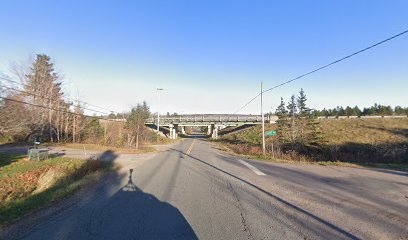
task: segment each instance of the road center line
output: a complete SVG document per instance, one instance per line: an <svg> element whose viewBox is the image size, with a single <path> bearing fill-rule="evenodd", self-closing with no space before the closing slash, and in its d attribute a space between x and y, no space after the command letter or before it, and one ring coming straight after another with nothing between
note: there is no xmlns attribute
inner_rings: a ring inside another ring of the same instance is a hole
<svg viewBox="0 0 408 240"><path fill-rule="evenodd" d="M255 167L246 162L242 160L238 159L239 162L247 167L251 170L256 174L261 176L265 175L267 174L265 174Z"/></svg>
<svg viewBox="0 0 408 240"><path fill-rule="evenodd" d="M190 155L191 152L196 139L194 139L191 145L187 151L187 153L185 154Z"/></svg>

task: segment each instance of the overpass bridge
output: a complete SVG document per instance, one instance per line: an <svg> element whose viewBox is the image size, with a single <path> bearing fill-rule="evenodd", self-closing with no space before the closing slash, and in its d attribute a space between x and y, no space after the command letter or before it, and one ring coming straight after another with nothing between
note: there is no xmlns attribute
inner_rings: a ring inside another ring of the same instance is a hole
<svg viewBox="0 0 408 240"><path fill-rule="evenodd" d="M262 123L262 115L240 115L218 114L190 114L192 115L175 116L177 117L159 116L159 125L163 127L167 127L169 130L169 138L176 139L179 133L185 134L185 127L207 127L207 135L211 135L215 140L218 136L219 130L229 127L250 126L257 125ZM147 118L145 125L153 125L157 126L158 122L158 117ZM265 123L274 123L278 118L275 116L265 116L264 119Z"/></svg>

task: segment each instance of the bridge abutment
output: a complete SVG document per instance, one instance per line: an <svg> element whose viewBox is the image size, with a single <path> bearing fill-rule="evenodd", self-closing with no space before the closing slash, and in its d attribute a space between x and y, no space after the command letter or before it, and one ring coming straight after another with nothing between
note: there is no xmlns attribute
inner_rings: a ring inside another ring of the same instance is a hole
<svg viewBox="0 0 408 240"><path fill-rule="evenodd" d="M218 129L216 126L213 130L212 134L212 138L215 139L219 138L218 137Z"/></svg>
<svg viewBox="0 0 408 240"><path fill-rule="evenodd" d="M172 139L177 139L178 135L177 131L178 125L170 125L169 128L169 138Z"/></svg>

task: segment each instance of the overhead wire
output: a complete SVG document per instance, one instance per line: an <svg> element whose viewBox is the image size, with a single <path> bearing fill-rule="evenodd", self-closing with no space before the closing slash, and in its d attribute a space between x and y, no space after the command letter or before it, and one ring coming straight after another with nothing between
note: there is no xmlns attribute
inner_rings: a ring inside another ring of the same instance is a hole
<svg viewBox="0 0 408 240"><path fill-rule="evenodd" d="M91 104L87 102L79 100L69 97L65 96L64 98L68 100L74 101L80 103L97 108L111 112L109 113L103 112L96 110L87 108L83 106L79 106L79 108L85 109L90 111L102 113L108 115L111 113L115 113L119 114L120 113L106 108ZM21 86L25 86L24 84L13 80L12 79L0 76L1 79L17 84ZM24 90L19 90L15 89L14 90L22 92ZM27 94L32 94L34 93L29 93L25 91Z"/></svg>
<svg viewBox="0 0 408 240"><path fill-rule="evenodd" d="M18 92L30 95L44 99L52 101L56 100L55 99L43 96L29 92L22 90L21 90L14 88L0 85L1 88L5 88L11 90L18 91ZM88 108L83 106L79 106L79 108L90 111L100 113L105 115L109 115L109 113L104 112Z"/></svg>
<svg viewBox="0 0 408 240"><path fill-rule="evenodd" d="M352 53L346 56L322 66L303 74L299 76L284 82L263 91L257 95L245 104L240 109L233 113L235 114L242 110L252 102L263 93L267 92L280 87L287 84L302 78L319 71L324 69L335 64L343 61L354 56L364 52L378 46L396 38L408 33L408 29L381 41L371 45L367 47Z"/></svg>
<svg viewBox="0 0 408 240"><path fill-rule="evenodd" d="M108 119L100 117L87 115L63 110L58 109L41 105L37 104L29 103L27 102L14 99L3 97L0 96L0 99L4 99L5 100L19 103L36 107L57 111L69 114L80 116L84 117L97 119L104 120L108 121L117 122L116 120L112 119Z"/></svg>

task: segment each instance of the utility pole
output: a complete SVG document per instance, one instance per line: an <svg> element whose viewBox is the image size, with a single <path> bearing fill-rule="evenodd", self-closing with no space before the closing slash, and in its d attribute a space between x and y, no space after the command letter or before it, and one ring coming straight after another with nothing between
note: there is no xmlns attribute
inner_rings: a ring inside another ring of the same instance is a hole
<svg viewBox="0 0 408 240"><path fill-rule="evenodd" d="M158 88L156 89L158 93L158 103L157 118L157 132L159 132L160 124L160 116L159 112L160 98L160 91L161 91L165 90L162 88Z"/></svg>
<svg viewBox="0 0 408 240"><path fill-rule="evenodd" d="M292 103L292 142L294 142L295 134L295 116L294 109L295 105L294 107L295 103L293 101Z"/></svg>
<svg viewBox="0 0 408 240"><path fill-rule="evenodd" d="M263 109L263 92L262 81L261 83L261 107L262 123L262 144L263 154L265 155L266 150L265 143L265 125Z"/></svg>

